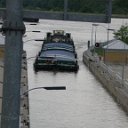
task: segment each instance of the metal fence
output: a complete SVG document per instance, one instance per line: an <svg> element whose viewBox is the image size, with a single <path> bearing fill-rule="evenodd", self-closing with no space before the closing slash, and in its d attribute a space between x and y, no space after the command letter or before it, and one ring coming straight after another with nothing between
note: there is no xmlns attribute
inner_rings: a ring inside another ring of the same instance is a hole
<svg viewBox="0 0 128 128"><path fill-rule="evenodd" d="M110 67L107 65L102 61L100 61L99 57L95 54L96 55L92 55L92 54L89 50L84 53L84 57L90 59L91 61L91 62L88 66L92 65L94 68L94 70L97 70L94 72L98 72L102 75L103 75L104 78L108 80L108 81L113 83L114 82L119 83L114 85L121 88L124 88L128 90L128 80L126 79L122 79L122 78L121 74L120 74L112 69L112 67Z"/></svg>

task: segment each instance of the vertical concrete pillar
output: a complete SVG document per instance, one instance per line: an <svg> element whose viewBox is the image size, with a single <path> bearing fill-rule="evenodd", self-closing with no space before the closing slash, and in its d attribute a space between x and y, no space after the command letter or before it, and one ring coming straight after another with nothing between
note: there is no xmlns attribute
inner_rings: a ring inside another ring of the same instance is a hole
<svg viewBox="0 0 128 128"><path fill-rule="evenodd" d="M64 20L67 20L67 16L68 4L68 0L64 0Z"/></svg>
<svg viewBox="0 0 128 128"><path fill-rule="evenodd" d="M106 0L106 23L110 23L111 21L112 8L112 0Z"/></svg>
<svg viewBox="0 0 128 128"><path fill-rule="evenodd" d="M19 128L20 124L19 126L20 105L20 90L21 72L21 64L23 48L22 35L25 30L25 28L22 21L22 0L6 0L6 20L5 20L3 25L2 28L3 34L4 32L6 37L5 40L5 50L4 75L3 97L2 104L1 126L1 128Z"/></svg>

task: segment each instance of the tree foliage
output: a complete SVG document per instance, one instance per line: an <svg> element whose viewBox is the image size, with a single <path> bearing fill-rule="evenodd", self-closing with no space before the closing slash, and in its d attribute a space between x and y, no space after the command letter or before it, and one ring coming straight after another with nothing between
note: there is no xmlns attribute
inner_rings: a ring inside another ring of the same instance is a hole
<svg viewBox="0 0 128 128"><path fill-rule="evenodd" d="M113 13L118 14L128 14L128 0L114 0L113 5Z"/></svg>
<svg viewBox="0 0 128 128"><path fill-rule="evenodd" d="M119 39L128 44L128 25L122 25L118 31L114 33L115 37L115 38Z"/></svg>
<svg viewBox="0 0 128 128"><path fill-rule="evenodd" d="M78 12L95 13L103 13L105 12L106 0L68 0L69 4L68 5L68 10L71 12ZM23 0L23 5L25 9L44 10L51 11L63 11L64 0ZM112 12L114 13L112 14L128 14L128 0L112 0L113 8ZM0 0L0 7L5 7L5 4L6 0Z"/></svg>

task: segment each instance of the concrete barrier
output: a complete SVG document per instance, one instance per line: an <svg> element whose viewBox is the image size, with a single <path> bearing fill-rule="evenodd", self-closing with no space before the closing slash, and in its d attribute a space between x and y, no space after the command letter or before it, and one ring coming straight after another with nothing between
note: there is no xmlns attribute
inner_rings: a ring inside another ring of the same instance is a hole
<svg viewBox="0 0 128 128"><path fill-rule="evenodd" d="M27 67L26 52L24 51L23 55L22 55L23 57L22 62L22 66L21 81L21 103L20 114L21 126L19 127L24 128L30 128L30 124L29 111L29 94L25 95L24 94L23 96L24 92L28 91L28 80Z"/></svg>
<svg viewBox="0 0 128 128"><path fill-rule="evenodd" d="M127 89L128 85L127 82L124 82L122 83L120 76L119 76L112 70L106 65L101 61L98 58L98 56L93 56L91 52L89 51L91 50L88 50L84 52L83 57L83 61L89 69L94 75L102 84L104 88L108 90L108 91L114 98L117 102L118 103L121 105L124 110L128 113L128 87Z"/></svg>
<svg viewBox="0 0 128 128"><path fill-rule="evenodd" d="M44 19L59 20L75 21L79 21L94 22L109 23L111 22L111 16L109 16L106 14L93 14L81 13L77 13L69 12L66 14L66 18L64 18L65 14L64 16L64 12L60 12L46 11L40 11L28 10L24 10L23 13L23 17L26 18L35 18ZM3 17L1 18L6 19L6 10L2 8L0 8L0 17Z"/></svg>

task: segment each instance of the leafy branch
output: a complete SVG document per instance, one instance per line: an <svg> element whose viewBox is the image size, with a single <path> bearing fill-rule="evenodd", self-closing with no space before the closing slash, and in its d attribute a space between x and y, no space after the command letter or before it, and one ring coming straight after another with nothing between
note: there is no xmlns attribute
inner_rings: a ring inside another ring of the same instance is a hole
<svg viewBox="0 0 128 128"><path fill-rule="evenodd" d="M119 39L128 44L128 25L122 25L118 31L114 32L115 38Z"/></svg>

